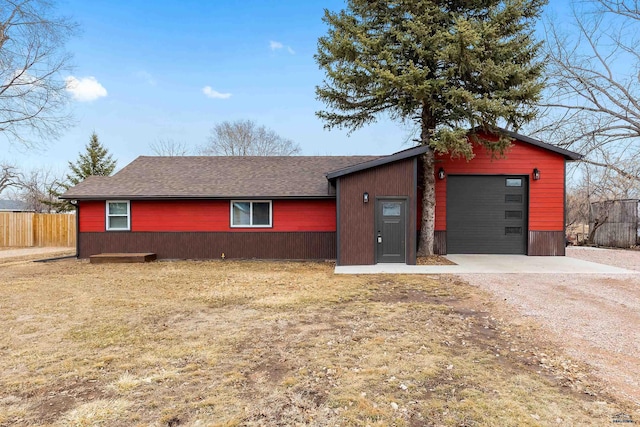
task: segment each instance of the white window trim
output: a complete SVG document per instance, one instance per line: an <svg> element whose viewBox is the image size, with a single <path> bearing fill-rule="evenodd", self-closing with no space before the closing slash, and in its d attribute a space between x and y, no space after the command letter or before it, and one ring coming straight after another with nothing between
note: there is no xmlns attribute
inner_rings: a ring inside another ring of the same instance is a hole
<svg viewBox="0 0 640 427"><path fill-rule="evenodd" d="M107 231L130 231L131 220L130 201L128 200L107 200L105 203L105 214L106 212L105 221L105 227ZM127 224L126 228L109 228L109 217L121 217L125 215L119 215L109 214L109 203L126 203L127 207L127 211L126 216L127 220Z"/></svg>
<svg viewBox="0 0 640 427"><path fill-rule="evenodd" d="M230 200L230 228L273 228L273 209L271 200ZM269 225L252 225L254 224L246 225L234 225L233 220L233 209L234 203L250 203L250 212L249 216L250 218L250 222L253 222L253 203L269 203Z"/></svg>

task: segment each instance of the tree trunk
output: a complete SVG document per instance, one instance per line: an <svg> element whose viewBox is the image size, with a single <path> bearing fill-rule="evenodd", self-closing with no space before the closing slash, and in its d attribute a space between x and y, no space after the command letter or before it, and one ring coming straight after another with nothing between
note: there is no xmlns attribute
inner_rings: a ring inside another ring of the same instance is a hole
<svg viewBox="0 0 640 427"><path fill-rule="evenodd" d="M433 255L434 251L435 205L436 207L435 196L434 158L434 152L430 148L423 156L423 165L424 175L423 184L422 211L420 234L420 238L418 248L418 256L424 256Z"/></svg>
<svg viewBox="0 0 640 427"><path fill-rule="evenodd" d="M596 230L606 223L608 219L608 216L605 216L604 220L601 223L598 217L594 220L594 224L590 231L588 236L587 239L587 243L591 245L595 244L594 243L595 235Z"/></svg>
<svg viewBox="0 0 640 427"><path fill-rule="evenodd" d="M421 145L428 146L429 150L423 155L423 177L422 215L421 222L420 235L417 256L426 256L434 254L434 244L435 210L436 205L435 192L435 154L433 150L430 146L430 140L431 134L435 128L435 121L426 104L424 102L421 117Z"/></svg>

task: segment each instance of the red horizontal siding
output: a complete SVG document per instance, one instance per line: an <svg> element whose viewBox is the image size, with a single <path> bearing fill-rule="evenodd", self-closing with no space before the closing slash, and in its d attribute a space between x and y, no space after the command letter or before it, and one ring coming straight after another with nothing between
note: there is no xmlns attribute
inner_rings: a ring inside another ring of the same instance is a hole
<svg viewBox="0 0 640 427"><path fill-rule="evenodd" d="M480 146L476 149L474 158L468 162L463 159L452 159L447 156L438 156L435 169L444 168L447 175L529 175L529 230L560 231L564 229L564 204L565 160L563 156L535 146L516 141L503 158L493 159L490 153ZM435 230L446 231L446 178L442 180L436 179L436 219ZM539 168L541 176L540 180L534 182L531 176L534 168Z"/></svg>
<svg viewBox="0 0 640 427"><path fill-rule="evenodd" d="M196 200L142 201L133 200L131 204L131 232L176 232L180 231L199 232L227 231L234 232L259 232L336 231L336 200L274 200L272 205L273 213L273 228L230 228L230 200ZM105 231L105 201L82 202L80 218L80 232Z"/></svg>
<svg viewBox="0 0 640 427"><path fill-rule="evenodd" d="M336 201L335 200L309 200L305 201L283 200L277 200L273 202L273 217L274 226L273 231L336 231Z"/></svg>
<svg viewBox="0 0 640 427"><path fill-rule="evenodd" d="M227 231L229 227L229 201L191 200L175 200L171 201L131 201L131 230L140 232L163 231Z"/></svg>
<svg viewBox="0 0 640 427"><path fill-rule="evenodd" d="M80 201L79 204L80 208L79 219L79 232L98 232L105 231L105 218L106 214L105 201Z"/></svg>

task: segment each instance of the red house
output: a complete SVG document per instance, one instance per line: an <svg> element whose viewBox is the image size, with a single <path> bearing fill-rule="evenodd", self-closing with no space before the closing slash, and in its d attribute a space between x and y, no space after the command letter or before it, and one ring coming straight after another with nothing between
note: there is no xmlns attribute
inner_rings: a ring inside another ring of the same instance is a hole
<svg viewBox="0 0 640 427"><path fill-rule="evenodd" d="M421 159L426 147L415 147L387 156L204 157L139 157L112 177L90 177L65 193L62 198L74 201L78 210L78 257L83 258L102 253L153 252L159 258L180 259L250 258L267 259L336 259L339 265L358 265L392 262L415 264L420 210ZM581 158L577 154L512 132L513 144L504 158L495 159L479 146L472 161L439 156L436 163L436 253L510 253L534 255L564 255L565 241L564 223L565 163Z"/></svg>

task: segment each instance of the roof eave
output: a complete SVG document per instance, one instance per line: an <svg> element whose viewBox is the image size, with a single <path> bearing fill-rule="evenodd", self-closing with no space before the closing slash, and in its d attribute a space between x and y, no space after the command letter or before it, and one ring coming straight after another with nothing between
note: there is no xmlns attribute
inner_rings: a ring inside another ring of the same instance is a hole
<svg viewBox="0 0 640 427"><path fill-rule="evenodd" d="M88 195L66 196L59 197L62 199L71 200L161 200L271 200L294 199L335 199L335 194L328 194L324 195L264 195L244 196L222 195L201 196L187 195Z"/></svg>
<svg viewBox="0 0 640 427"><path fill-rule="evenodd" d="M564 156L566 160L571 161L577 161L581 160L584 156L580 154L557 146L523 135L504 129L500 130L512 138L550 151L560 154Z"/></svg>
<svg viewBox="0 0 640 427"><path fill-rule="evenodd" d="M329 172L325 174L326 178L331 181L339 177L351 174L357 172L376 167L402 160L418 156L427 152L429 148L426 146L417 146L394 154L378 158L370 161L357 164L341 169Z"/></svg>

